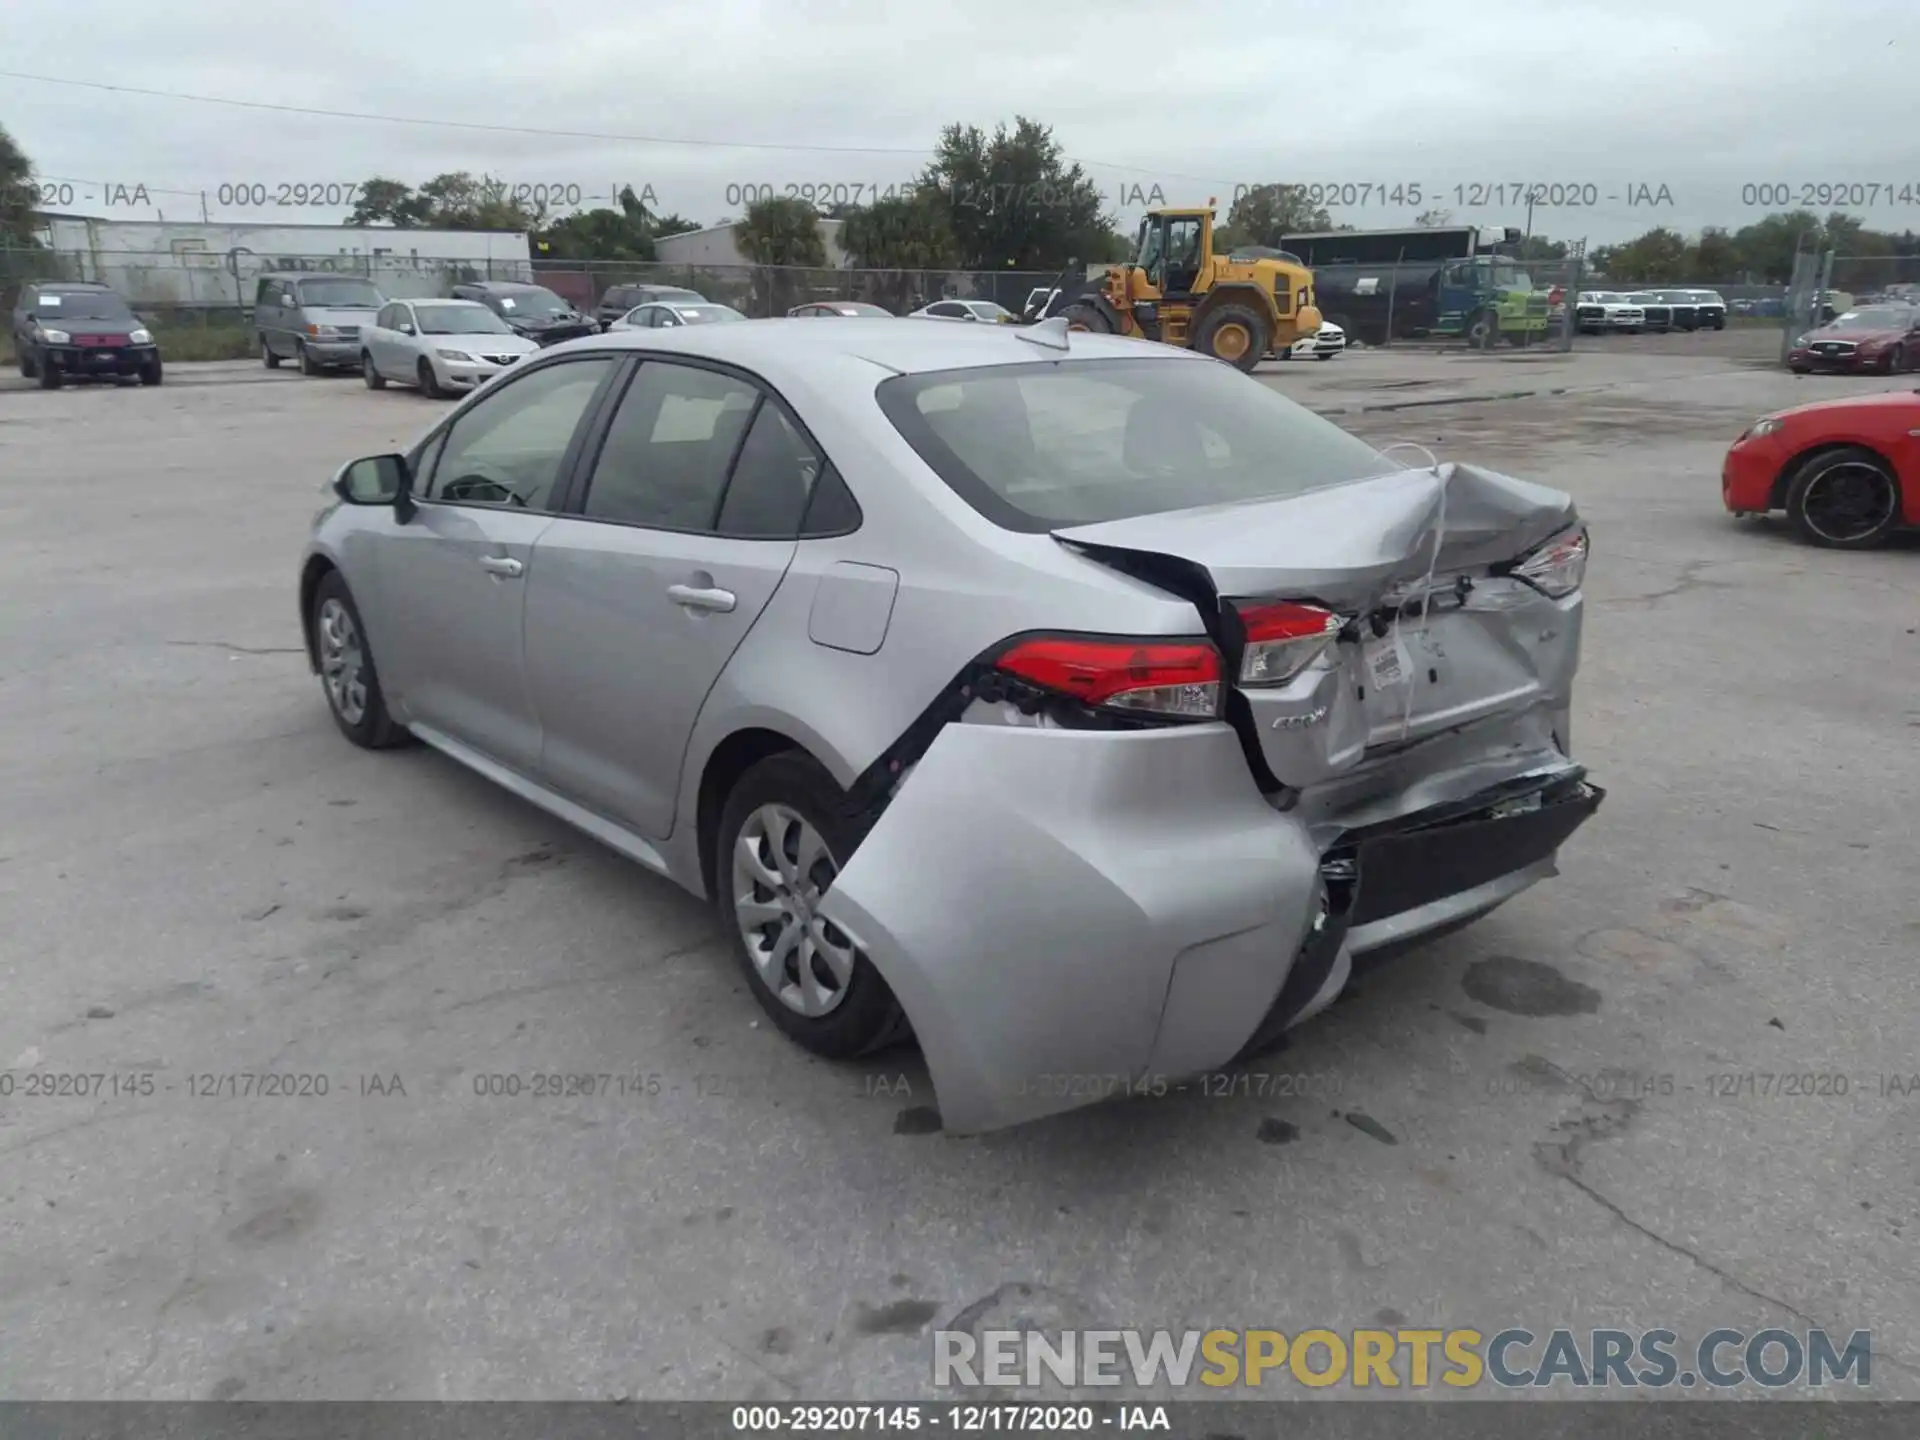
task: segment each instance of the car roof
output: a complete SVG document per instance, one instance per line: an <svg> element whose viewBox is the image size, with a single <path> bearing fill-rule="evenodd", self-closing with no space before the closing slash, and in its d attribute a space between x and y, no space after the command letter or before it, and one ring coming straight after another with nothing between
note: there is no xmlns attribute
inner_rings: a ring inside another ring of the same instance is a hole
<svg viewBox="0 0 1920 1440"><path fill-rule="evenodd" d="M99 282L71 281L39 281L29 283L29 287L41 291L68 291L77 293L110 292L111 287Z"/></svg>
<svg viewBox="0 0 1920 1440"><path fill-rule="evenodd" d="M479 302L455 297L449 298L430 296L420 297L400 297L388 303L425 304L482 309L488 308Z"/></svg>
<svg viewBox="0 0 1920 1440"><path fill-rule="evenodd" d="M297 280L318 279L337 279L358 280L371 284L370 278L362 275L332 271L267 271L260 274L259 279Z"/></svg>
<svg viewBox="0 0 1920 1440"><path fill-rule="evenodd" d="M752 321L742 324L677 329L673 331L620 331L569 342L554 350L625 349L661 349L736 364L778 380L779 374L806 374L824 363L844 358L865 361L900 374L1040 362L1066 358L1165 359L1172 363L1219 363L1204 355L1139 339L1074 331L1065 352L1025 340L1028 326L909 326L863 327L813 326L795 317Z"/></svg>
<svg viewBox="0 0 1920 1440"><path fill-rule="evenodd" d="M549 289L537 283L518 282L474 281L472 282L460 282L455 288L479 289L494 293L509 293Z"/></svg>

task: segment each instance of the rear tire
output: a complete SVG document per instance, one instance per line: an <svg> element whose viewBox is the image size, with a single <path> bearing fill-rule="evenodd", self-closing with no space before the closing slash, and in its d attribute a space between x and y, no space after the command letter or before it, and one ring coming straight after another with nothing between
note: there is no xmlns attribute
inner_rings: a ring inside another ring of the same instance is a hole
<svg viewBox="0 0 1920 1440"><path fill-rule="evenodd" d="M387 382L384 376L380 374L368 352L363 352L362 361L363 377L368 390L383 390L386 386Z"/></svg>
<svg viewBox="0 0 1920 1440"><path fill-rule="evenodd" d="M339 571L329 571L319 582L314 595L311 623L324 693L336 725L350 742L364 749L389 749L407 742L410 736L388 713L364 624L347 585Z"/></svg>
<svg viewBox="0 0 1920 1440"><path fill-rule="evenodd" d="M264 334L260 334L260 353L264 368L277 369L281 363L281 357L274 352Z"/></svg>
<svg viewBox="0 0 1920 1440"><path fill-rule="evenodd" d="M828 1059L852 1059L905 1039L910 1033L898 1001L869 959L856 948L851 937L814 915L814 906L864 837L867 823L849 813L843 792L823 767L803 752L786 751L759 761L742 775L727 798L714 839L714 904L755 999L776 1026L801 1047ZM798 937L783 956L780 945L782 936ZM798 864L805 852L815 855L803 873ZM832 970L828 958L852 961Z"/></svg>
<svg viewBox="0 0 1920 1440"><path fill-rule="evenodd" d="M1233 365L1243 372L1250 372L1273 345L1272 331L1267 319L1248 305L1228 301L1211 310L1201 321L1194 334L1192 344L1194 349Z"/></svg>
<svg viewBox="0 0 1920 1440"><path fill-rule="evenodd" d="M1864 447L1846 447L1817 455L1801 466L1788 487L1785 508L1789 521L1803 540L1822 548L1861 550L1879 547L1898 524L1903 507L1898 477L1882 457Z"/></svg>
<svg viewBox="0 0 1920 1440"><path fill-rule="evenodd" d="M426 358L422 357L417 364L417 379L418 387L425 398L435 400L443 399L445 393L440 386L432 366Z"/></svg>

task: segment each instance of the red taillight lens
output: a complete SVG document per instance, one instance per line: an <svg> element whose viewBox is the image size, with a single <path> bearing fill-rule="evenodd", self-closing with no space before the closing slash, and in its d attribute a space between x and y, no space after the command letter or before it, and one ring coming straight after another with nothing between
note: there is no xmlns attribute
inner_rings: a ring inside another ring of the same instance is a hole
<svg viewBox="0 0 1920 1440"><path fill-rule="evenodd" d="M1342 617L1321 607L1294 602L1280 602L1238 607L1246 633L1239 683L1244 686L1269 686L1283 684L1297 676L1335 640L1345 623Z"/></svg>
<svg viewBox="0 0 1920 1440"><path fill-rule="evenodd" d="M1214 719L1220 714L1221 656L1209 643L1182 641L1134 641L1099 638L1051 637L1018 642L997 660L996 667L1048 690L1071 697L1088 706L1175 718Z"/></svg>

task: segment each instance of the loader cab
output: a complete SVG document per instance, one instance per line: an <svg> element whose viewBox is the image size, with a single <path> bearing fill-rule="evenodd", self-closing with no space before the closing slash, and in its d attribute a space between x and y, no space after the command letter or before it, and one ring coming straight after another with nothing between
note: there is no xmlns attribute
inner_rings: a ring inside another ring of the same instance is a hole
<svg viewBox="0 0 1920 1440"><path fill-rule="evenodd" d="M1133 262L1153 288L1166 298L1194 295L1211 256L1212 212L1205 210L1153 211L1142 218Z"/></svg>

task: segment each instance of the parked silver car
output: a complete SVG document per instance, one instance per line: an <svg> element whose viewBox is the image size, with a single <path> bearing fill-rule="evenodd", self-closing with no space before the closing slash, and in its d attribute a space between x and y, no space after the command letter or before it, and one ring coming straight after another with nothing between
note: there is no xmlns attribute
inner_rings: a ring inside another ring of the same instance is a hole
<svg viewBox="0 0 1920 1440"><path fill-rule="evenodd" d="M408 451L345 464L315 525L297 589L310 660L343 734L370 749L417 737L713 903L758 1002L787 1035L818 1054L845 1058L916 1036L949 1130L987 1130L1209 1070L1266 1048L1341 992L1354 957L1460 926L1556 872L1556 851L1602 800L1570 755L1570 694L1579 655L1587 536L1568 495L1463 464L1411 470L1231 367L1191 353L1041 326L847 326L779 320L609 334L550 348L468 398Z"/></svg>
<svg viewBox="0 0 1920 1440"><path fill-rule="evenodd" d="M638 305L607 327L609 333L639 329L670 329L682 326L719 324L743 321L750 317L731 307L713 302L658 301Z"/></svg>
<svg viewBox="0 0 1920 1440"><path fill-rule="evenodd" d="M378 390L391 381L415 386L431 399L473 389L542 347L535 340L517 334L486 305L474 301L432 299L389 302L361 332L362 373L368 388Z"/></svg>
<svg viewBox="0 0 1920 1440"><path fill-rule="evenodd" d="M1017 318L995 302L984 300L949 300L936 301L913 311L908 318L928 318L952 321L1009 324L1017 323Z"/></svg>
<svg viewBox="0 0 1920 1440"><path fill-rule="evenodd" d="M266 368L277 368L283 359L295 359L304 375L316 375L330 369L359 368L361 349L358 332L386 302L385 296L368 279L326 272L287 272L263 274L257 280L253 319L260 356Z"/></svg>

